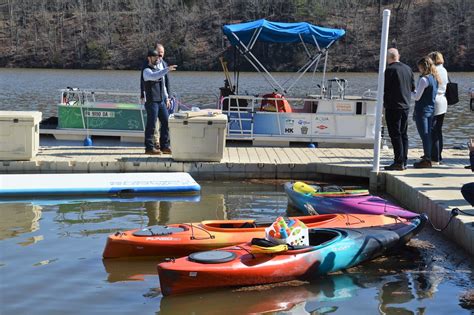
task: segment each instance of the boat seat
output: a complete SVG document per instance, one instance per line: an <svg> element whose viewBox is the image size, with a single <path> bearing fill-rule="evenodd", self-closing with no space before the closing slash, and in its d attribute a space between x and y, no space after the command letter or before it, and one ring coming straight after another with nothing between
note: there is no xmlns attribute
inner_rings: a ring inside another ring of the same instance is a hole
<svg viewBox="0 0 474 315"><path fill-rule="evenodd" d="M238 228L238 227L231 223L222 223L218 226L221 228Z"/></svg>
<svg viewBox="0 0 474 315"><path fill-rule="evenodd" d="M341 187L336 185L330 185L322 187L322 192L342 192L346 191Z"/></svg>
<svg viewBox="0 0 474 315"><path fill-rule="evenodd" d="M254 228L256 227L254 223L250 222L246 222L244 223L240 226L237 228Z"/></svg>
<svg viewBox="0 0 474 315"><path fill-rule="evenodd" d="M251 243L251 245L256 245L262 247L273 247L278 245L280 244L277 244L264 238L252 238Z"/></svg>
<svg viewBox="0 0 474 315"><path fill-rule="evenodd" d="M267 227L271 225L274 221L273 219L267 218L258 218L251 222L246 222L242 224L239 228L248 228L263 227Z"/></svg>
<svg viewBox="0 0 474 315"><path fill-rule="evenodd" d="M264 247L268 248L273 247L280 245L280 244L275 243L264 238L253 238L251 242L251 245L255 245L257 246ZM308 248L310 246L300 245L291 245L287 244L288 248L288 249L293 250Z"/></svg>
<svg viewBox="0 0 474 315"><path fill-rule="evenodd" d="M257 227L268 226L269 226L275 221L274 219L266 218L258 218L256 219L255 220L253 224Z"/></svg>

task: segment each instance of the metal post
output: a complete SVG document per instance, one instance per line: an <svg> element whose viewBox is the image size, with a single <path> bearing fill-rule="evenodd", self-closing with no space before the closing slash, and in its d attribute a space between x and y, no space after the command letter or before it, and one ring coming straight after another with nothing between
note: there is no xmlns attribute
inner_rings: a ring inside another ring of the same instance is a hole
<svg viewBox="0 0 474 315"><path fill-rule="evenodd" d="M326 89L325 85L326 77L327 64L328 56L328 50L326 50L325 53L325 60L324 64L322 80L321 87L321 99L326 98Z"/></svg>
<svg viewBox="0 0 474 315"><path fill-rule="evenodd" d="M384 74L386 67L387 52L388 34L389 28L390 10L383 10L383 20L381 41L380 50L379 70L378 75L378 80L377 99L375 121L375 133L374 150L373 167L372 172L379 173L380 159L381 133L382 119L383 96L384 90Z"/></svg>

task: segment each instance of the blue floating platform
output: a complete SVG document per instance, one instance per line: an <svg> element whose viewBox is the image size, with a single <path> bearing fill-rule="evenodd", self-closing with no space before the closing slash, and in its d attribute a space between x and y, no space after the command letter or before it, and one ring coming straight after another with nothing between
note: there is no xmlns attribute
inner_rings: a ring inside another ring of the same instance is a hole
<svg viewBox="0 0 474 315"><path fill-rule="evenodd" d="M183 172L173 172L157 173L92 173L58 174L9 174L0 176L0 196L63 195L118 194L149 193L172 194L198 193L202 187L187 173Z"/></svg>
<svg viewBox="0 0 474 315"><path fill-rule="evenodd" d="M200 193L175 193L165 194L155 193L128 194L102 195L97 194L83 195L79 196L75 195L37 195L33 196L19 195L0 196L0 204L28 204L40 206L45 206L63 204L75 204L85 202L91 203L110 202L123 203L146 202L200 202L201 198Z"/></svg>

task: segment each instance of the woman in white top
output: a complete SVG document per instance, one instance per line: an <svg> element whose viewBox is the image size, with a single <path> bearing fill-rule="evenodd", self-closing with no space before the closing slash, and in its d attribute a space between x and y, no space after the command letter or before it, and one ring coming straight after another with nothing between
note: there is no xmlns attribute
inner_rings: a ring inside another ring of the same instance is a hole
<svg viewBox="0 0 474 315"><path fill-rule="evenodd" d="M428 56L432 59L435 65L441 81L438 86L438 89L435 101L433 124L431 135L432 137L432 143L431 158L432 164L436 165L440 163L442 159L443 141L442 128L445 114L447 111L447 100L445 96L446 88L448 81L448 74L446 70L443 65L444 61L443 55L440 52L436 51L435 52L431 52Z"/></svg>

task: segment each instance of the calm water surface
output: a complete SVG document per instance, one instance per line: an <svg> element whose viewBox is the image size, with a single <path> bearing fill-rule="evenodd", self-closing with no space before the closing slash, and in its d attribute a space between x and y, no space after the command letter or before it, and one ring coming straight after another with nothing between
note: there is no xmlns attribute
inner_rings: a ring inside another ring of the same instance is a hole
<svg viewBox="0 0 474 315"><path fill-rule="evenodd" d="M43 112L43 118L57 115L56 105L59 101L59 89L70 87L86 89L124 91L139 92L139 71L76 70L15 69L0 68L0 110L37 110ZM184 72L176 71L171 74L171 89L182 101L188 107L194 106L207 107L215 106L219 93L219 87L223 86L224 74L219 72ZM469 101L468 94L469 88L474 88L474 73L450 73L451 80L458 83L460 100L458 104L449 107L445 120L444 127L445 141L447 148L457 144L465 144L469 137L474 137L474 112L469 111ZM337 77L347 79L348 83L346 95L359 95L368 90L377 91L377 73L328 73L327 78ZM258 73L241 73L239 83L239 94L265 94L272 91L265 79ZM321 80L321 72L315 75L307 74L298 83L290 95L303 96L309 94L320 94L317 85ZM417 147L421 144L415 125L411 120L409 127L410 139L410 146ZM275 76L279 82L291 81L294 77L288 73L276 73ZM130 101L138 102L138 93L137 98Z"/></svg>
<svg viewBox="0 0 474 315"><path fill-rule="evenodd" d="M287 210L287 201L280 182L201 182L202 193L199 201L157 201L147 196L126 200L41 200L0 203L0 314L241 314L271 312L288 314L470 314L459 305L459 296L472 286L471 270L463 269L458 261L451 263L446 261L460 259L452 255L437 255L433 248L439 240L423 240L425 232L403 249L345 272L324 277L315 283L293 282L276 285L214 291L164 298L160 293L156 265L161 260L157 258L139 259L103 260L101 256L108 234L121 229L130 229L149 225L195 221L207 219L275 217L279 215L294 214L294 210Z"/></svg>

